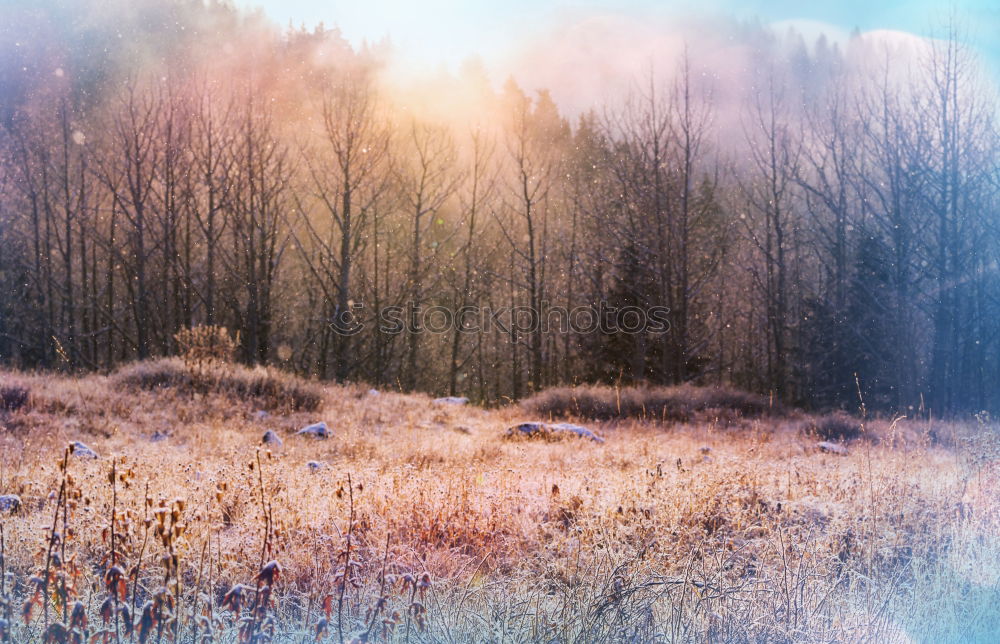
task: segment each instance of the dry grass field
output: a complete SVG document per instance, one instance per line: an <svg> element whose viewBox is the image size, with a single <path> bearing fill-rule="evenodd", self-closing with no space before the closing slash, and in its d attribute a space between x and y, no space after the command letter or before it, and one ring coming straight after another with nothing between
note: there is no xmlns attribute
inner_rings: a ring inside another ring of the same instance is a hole
<svg viewBox="0 0 1000 644"><path fill-rule="evenodd" d="M691 406L680 423L662 405L644 418L567 418L594 429L605 441L508 439L506 427L572 406L559 403L573 392L553 392L526 405L489 410L357 387L319 386L274 373L233 368L191 375L179 361L164 361L130 366L110 376L63 377L0 373L0 494L18 496L0 507L3 543L0 640L19 642L337 642L341 641L446 642L910 642L995 641L1000 632L998 530L999 455L993 422L986 418L966 424L871 420L839 455L816 448L825 423L799 413L745 414L724 400ZM294 434L298 428L324 420L332 434L326 439ZM95 457L66 446L76 440L94 450ZM284 443L261 444L269 429Z"/></svg>

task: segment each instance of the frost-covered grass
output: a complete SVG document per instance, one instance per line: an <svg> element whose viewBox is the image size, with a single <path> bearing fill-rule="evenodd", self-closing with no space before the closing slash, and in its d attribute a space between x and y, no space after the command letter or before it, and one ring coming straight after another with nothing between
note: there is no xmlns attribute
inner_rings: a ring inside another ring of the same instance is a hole
<svg viewBox="0 0 1000 644"><path fill-rule="evenodd" d="M807 417L726 418L724 422L668 423L623 418L594 426L607 442L506 440L505 427L536 415L518 406L493 410L435 404L426 396L368 392L367 387L323 387L281 375L281 382L321 392L315 412L279 406L264 415L260 398L185 386L124 386L127 374L155 367L142 364L123 374L72 378L0 373L0 379L30 391L28 402L0 415L0 494L18 494L23 504L15 514L2 514L7 628L14 641L39 641L47 624L73 624L74 601L96 641L138 641L144 614L147 641L211 640L296 642L352 640L489 642L720 641L988 641L1000 628L997 608L1000 467L991 426L868 422L866 438L849 444L847 457L815 450L817 422ZM324 441L294 435L295 429L326 420L334 436ZM100 458L65 457L70 441L84 441ZM21 611L48 579L48 607L39 593L26 624ZM283 439L283 446L260 446L260 437L270 428ZM262 564L275 560L281 572L261 575ZM125 621L140 624L129 637Z"/></svg>

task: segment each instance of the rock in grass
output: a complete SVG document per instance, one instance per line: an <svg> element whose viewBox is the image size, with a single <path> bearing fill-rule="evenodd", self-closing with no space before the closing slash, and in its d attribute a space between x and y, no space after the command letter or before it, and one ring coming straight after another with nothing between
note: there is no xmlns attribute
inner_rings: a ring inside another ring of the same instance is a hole
<svg viewBox="0 0 1000 644"><path fill-rule="evenodd" d="M95 459L99 458L98 454L88 446L82 442L78 441L73 441L71 445L73 455L79 458Z"/></svg>
<svg viewBox="0 0 1000 644"><path fill-rule="evenodd" d="M17 512L21 508L22 502L18 495L11 494L6 494L4 495L0 495L0 512L11 513Z"/></svg>
<svg viewBox="0 0 1000 644"><path fill-rule="evenodd" d="M283 444L283 442L276 432L272 430L267 430L261 439L262 443L272 445L280 448Z"/></svg>
<svg viewBox="0 0 1000 644"><path fill-rule="evenodd" d="M826 453L830 453L842 456L848 456L848 450L843 446L839 444L827 441L821 441L816 444L816 446L819 450Z"/></svg>
<svg viewBox="0 0 1000 644"><path fill-rule="evenodd" d="M549 424L549 427L556 432L563 432L570 433L582 438L586 438L599 443L603 443L604 439L598 436L588 428L570 423L557 423L553 424Z"/></svg>
<svg viewBox="0 0 1000 644"><path fill-rule="evenodd" d="M542 438L550 440L555 440L565 437L574 437L585 438L598 443L604 443L604 439L585 427L569 423L558 423L526 422L509 428L505 434L509 437L521 436L531 438Z"/></svg>
<svg viewBox="0 0 1000 644"><path fill-rule="evenodd" d="M307 426L299 430L296 434L302 436L308 436L319 439L325 439L330 437L331 433L326 424L323 421Z"/></svg>
<svg viewBox="0 0 1000 644"><path fill-rule="evenodd" d="M434 399L433 402L435 404L460 405L465 405L469 402L467 397L458 397L450 396Z"/></svg>

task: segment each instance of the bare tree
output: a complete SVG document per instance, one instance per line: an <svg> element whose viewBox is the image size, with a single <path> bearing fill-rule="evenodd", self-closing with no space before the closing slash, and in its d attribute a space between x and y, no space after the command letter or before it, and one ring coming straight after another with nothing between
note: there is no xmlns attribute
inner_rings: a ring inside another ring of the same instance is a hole
<svg viewBox="0 0 1000 644"><path fill-rule="evenodd" d="M352 350L352 269L364 242L368 216L389 184L388 157L390 133L369 73L363 69L351 69L327 82L321 95L322 141L308 156L307 165L314 200L315 210L300 202L299 209L304 237L298 244L304 250L307 243L313 247L302 254L311 274L323 290L326 307L321 337L319 372L322 377L327 376L327 354L332 345L335 378L340 382L349 378L354 368Z"/></svg>
<svg viewBox="0 0 1000 644"><path fill-rule="evenodd" d="M124 273L124 284L130 304L134 334L129 339L140 360L152 354L152 310L150 276L153 255L157 246L154 236L155 215L154 210L156 169L162 158L162 149L158 134L161 98L158 88L133 80L124 87L116 99L116 105L109 117L109 137L97 171L104 185L110 192L116 216L121 215L123 245L110 248Z"/></svg>
<svg viewBox="0 0 1000 644"><path fill-rule="evenodd" d="M205 257L198 297L204 310L203 319L206 325L214 325L217 320L218 267L221 241L228 225L227 217L235 155L234 151L236 99L228 88L220 87L220 83L201 79L194 88L192 148L194 176L195 218L202 237L201 251Z"/></svg>
<svg viewBox="0 0 1000 644"><path fill-rule="evenodd" d="M441 235L433 236L434 228L440 229L444 223L437 215L454 193L461 179L460 173L456 170L457 150L449 132L441 126L419 124L414 120L410 125L407 137L408 141L406 156L410 158L402 166L400 179L401 193L410 215L409 273L406 287L408 324L406 362L404 373L404 388L416 389L421 366L418 356L421 334L419 316L428 291L437 287L439 280L432 277L434 269L440 267L434 260L441 247ZM429 262L425 254L429 252L431 257Z"/></svg>
<svg viewBox="0 0 1000 644"><path fill-rule="evenodd" d="M759 256L760 264L749 269L764 301L764 323L767 341L766 361L767 387L781 396L789 395L789 325L791 321L793 289L793 249L798 224L793 205L794 178L801 163L801 142L793 132L785 103L785 87L772 71L765 80L766 91L759 90L754 93L744 129L750 158L749 176L741 180L741 189L747 209L742 215L748 235Z"/></svg>
<svg viewBox="0 0 1000 644"><path fill-rule="evenodd" d="M270 354L273 319L274 290L288 238L284 223L291 200L289 188L293 169L289 162L287 149L274 130L272 111L259 95L253 81L249 81L237 112L239 127L234 143L233 182L228 200L232 245L231 252L224 254L230 280L239 287L231 295L230 305L240 330L244 357L248 362L266 363Z"/></svg>
<svg viewBox="0 0 1000 644"><path fill-rule="evenodd" d="M462 343L469 308L479 302L476 286L480 279L479 270L484 264L489 251L479 240L482 234L484 211L491 207L497 194L497 170L494 157L496 146L494 141L478 128L471 135L471 155L460 199L464 233L459 251L460 263L454 270L453 299L454 315L448 369L448 393L453 396L458 393L458 376L469 357L461 358ZM477 329L477 338L481 346L483 330L480 325ZM480 396L483 397L483 379L480 374Z"/></svg>
<svg viewBox="0 0 1000 644"><path fill-rule="evenodd" d="M969 370L968 360L978 362L982 352L976 345L980 312L975 310L977 274L983 267L981 218L976 215L988 202L991 145L989 141L993 134L992 107L982 99L983 93L977 83L972 56L960 33L957 20L953 17L948 24L946 37L933 42L921 76L926 85L916 95L915 113L928 115L931 121L923 131L929 142L923 166L929 178L930 191L925 196L935 231L927 246L935 287L930 302L933 334L929 381L932 406L940 412L951 413L961 407L967 407L977 389L976 366Z"/></svg>
<svg viewBox="0 0 1000 644"><path fill-rule="evenodd" d="M505 216L495 217L511 251L508 279L511 286L510 309L526 313L519 326L526 328L528 356L528 387L532 390L543 386L543 339L541 322L546 316L546 262L548 255L549 200L559 174L560 158L558 151L569 135L568 127L559 115L547 94L542 93L536 106L511 80L505 91L509 118L506 136L506 145L510 167L509 190L510 202ZM512 365L514 397L522 394L515 347ZM512 347L521 343L517 324L510 324ZM526 306L519 305L515 292L522 289L526 292Z"/></svg>

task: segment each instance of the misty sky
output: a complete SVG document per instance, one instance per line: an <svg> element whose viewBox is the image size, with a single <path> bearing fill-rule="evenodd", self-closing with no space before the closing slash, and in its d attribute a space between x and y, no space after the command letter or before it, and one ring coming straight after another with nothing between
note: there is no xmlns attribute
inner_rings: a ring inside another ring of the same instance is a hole
<svg viewBox="0 0 1000 644"><path fill-rule="evenodd" d="M616 2L589 0L457 0L236 0L245 7L260 6L277 23L313 26L322 20L327 26L337 25L351 42L358 45L362 40L377 41L388 35L399 54L422 66L445 63L453 67L471 55L479 54L491 67L510 56L525 39L543 38L547 32L596 15L613 15L639 20L650 19L667 20L693 4L676 0L620 0ZM722 13L743 18L757 18L766 23L796 23L808 37L821 30L844 36L856 27L865 30L895 30L926 36L946 18L950 3L939 0L847 0L816 2L797 0L701 0L696 4L704 17ZM1000 58L1000 2L996 0L956 0L953 4L963 15L973 41L996 63Z"/></svg>

